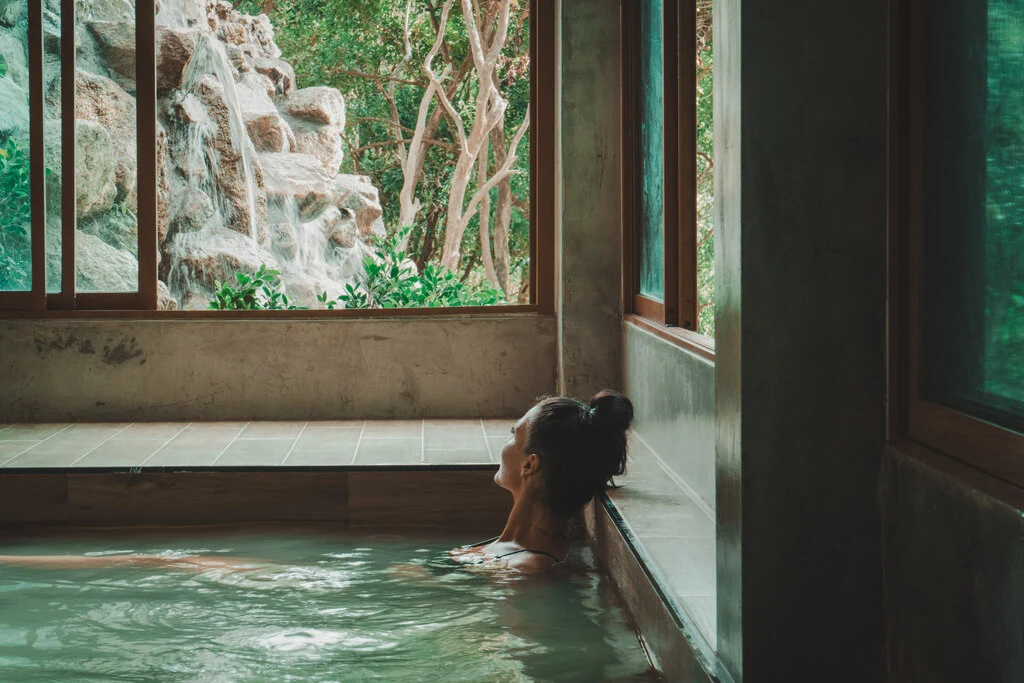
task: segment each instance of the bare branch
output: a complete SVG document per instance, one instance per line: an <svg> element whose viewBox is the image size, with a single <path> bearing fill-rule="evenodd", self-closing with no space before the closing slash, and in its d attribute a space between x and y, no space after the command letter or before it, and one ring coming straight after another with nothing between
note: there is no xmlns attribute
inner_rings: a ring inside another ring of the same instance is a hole
<svg viewBox="0 0 1024 683"><path fill-rule="evenodd" d="M507 176L512 175L519 172L511 170L516 158L515 154L518 145L529 126L530 120L530 108L528 104L524 119L513 139L504 164L495 173L483 187L478 188L470 202L464 215L472 216L483 197L487 193Z"/></svg>

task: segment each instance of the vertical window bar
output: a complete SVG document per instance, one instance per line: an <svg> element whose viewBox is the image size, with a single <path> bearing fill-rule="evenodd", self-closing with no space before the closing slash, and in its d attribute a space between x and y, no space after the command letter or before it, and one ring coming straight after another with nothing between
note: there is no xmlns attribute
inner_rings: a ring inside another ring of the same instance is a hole
<svg viewBox="0 0 1024 683"><path fill-rule="evenodd" d="M680 136L680 101L684 94L683 87L685 79L681 76L679 66L681 48L679 17L682 5L690 5L695 0L665 0L663 6L663 169L663 207L664 225L663 229L664 305L664 324L673 326L680 324L680 263L678 257L682 201L678 190L680 179L680 149L686 136Z"/></svg>
<svg viewBox="0 0 1024 683"><path fill-rule="evenodd" d="M61 0L61 155L62 159L61 176L62 236L61 289L56 308L74 310L76 291L75 236L77 222L76 153L76 0Z"/></svg>
<svg viewBox="0 0 1024 683"><path fill-rule="evenodd" d="M32 266L31 307L37 310L44 310L46 306L46 270L45 241L46 207L44 131L44 62L43 31L43 2L28 2L28 48L29 74L31 194L32 199L31 214L31 262Z"/></svg>
<svg viewBox="0 0 1024 683"><path fill-rule="evenodd" d="M156 69L155 14L154 0L137 0L135 17L136 27L136 74L138 185L138 285L141 298L141 308L145 310L156 310L157 306L157 104Z"/></svg>
<svg viewBox="0 0 1024 683"><path fill-rule="evenodd" d="M678 213L676 221L678 278L675 284L678 300L678 316L674 322L680 327L694 331L698 330L697 271L697 241L696 124L697 111L696 52L696 33L697 7L696 0L681 0L678 5L678 26L675 32L678 37L677 66L678 97L677 156L675 160L678 176Z"/></svg>

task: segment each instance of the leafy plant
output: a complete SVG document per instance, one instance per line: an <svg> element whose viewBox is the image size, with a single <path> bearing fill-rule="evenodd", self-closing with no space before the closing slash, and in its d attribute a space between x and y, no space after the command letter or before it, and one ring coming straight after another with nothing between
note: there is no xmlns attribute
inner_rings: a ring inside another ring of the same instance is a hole
<svg viewBox="0 0 1024 683"><path fill-rule="evenodd" d="M11 137L0 143L0 290L27 290L30 286L31 240L31 206L30 197L31 185L29 160L23 148Z"/></svg>
<svg viewBox="0 0 1024 683"><path fill-rule="evenodd" d="M476 287L466 285L448 269L430 264L425 266L422 273L417 274L414 265L400 246L411 228L405 227L392 237L372 242L374 253L364 259L364 269L356 286L348 284L337 300L328 300L326 292L317 297L329 310L340 304L347 308L359 309L374 308L451 307L491 305L502 301L501 292L486 286Z"/></svg>
<svg viewBox="0 0 1024 683"><path fill-rule="evenodd" d="M238 285L237 289L229 284L217 283L217 289L214 294L214 298L210 301L209 308L215 310L306 310L306 307L293 305L281 288L280 271L267 268L266 264L262 264L258 270L252 275L237 271L235 277Z"/></svg>

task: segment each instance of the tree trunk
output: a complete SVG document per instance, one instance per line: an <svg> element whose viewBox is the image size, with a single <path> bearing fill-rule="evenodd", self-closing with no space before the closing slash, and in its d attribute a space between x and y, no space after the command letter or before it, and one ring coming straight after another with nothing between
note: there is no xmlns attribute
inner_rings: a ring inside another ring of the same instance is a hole
<svg viewBox="0 0 1024 683"><path fill-rule="evenodd" d="M276 4L276 0L264 0L262 6L261 13L269 16L275 7Z"/></svg>
<svg viewBox="0 0 1024 683"><path fill-rule="evenodd" d="M480 249L486 277L493 285L499 285L498 275L496 274L491 252L490 226L490 195L488 192L479 204L479 227ZM488 152L486 144L478 160L478 184L482 186L486 183L488 172Z"/></svg>
<svg viewBox="0 0 1024 683"><path fill-rule="evenodd" d="M506 295L510 292L510 248L509 244L512 203L511 177L506 177L498 185L498 194L496 206L494 232L494 268L499 286ZM504 123L503 121L491 131L491 145L494 151L495 166L499 168L505 163L507 156L507 150L504 137Z"/></svg>

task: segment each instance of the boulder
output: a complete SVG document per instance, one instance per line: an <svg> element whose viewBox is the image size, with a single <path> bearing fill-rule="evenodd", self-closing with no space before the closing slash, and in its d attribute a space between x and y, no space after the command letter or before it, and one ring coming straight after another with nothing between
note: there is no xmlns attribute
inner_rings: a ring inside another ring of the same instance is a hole
<svg viewBox="0 0 1024 683"><path fill-rule="evenodd" d="M252 64L255 71L268 77L275 86L275 96L286 97L294 93L296 88L296 78L293 67L289 63L277 58L260 57L252 60Z"/></svg>
<svg viewBox="0 0 1024 683"><path fill-rule="evenodd" d="M355 214L360 236L374 235L381 238L385 237L385 228L382 218L382 209L380 204L378 191L367 176L357 175L339 174L334 181L334 186L336 194L336 205L340 208L349 209Z"/></svg>
<svg viewBox="0 0 1024 683"><path fill-rule="evenodd" d="M271 99L274 87L268 78L257 73L245 73L236 87L243 119L250 138L257 151L264 152L289 152L295 150L295 136L290 126L281 115Z"/></svg>
<svg viewBox="0 0 1024 683"><path fill-rule="evenodd" d="M170 185L168 171L169 167L168 148L168 138L166 130L163 125L158 122L157 137L157 226L158 244L162 244L165 240L169 231L170 208Z"/></svg>
<svg viewBox="0 0 1024 683"><path fill-rule="evenodd" d="M178 310L178 302L171 294L166 284L162 280L157 280L157 296L158 300L157 305L157 310Z"/></svg>
<svg viewBox="0 0 1024 683"><path fill-rule="evenodd" d="M357 221L353 212L348 209L340 209L336 207L331 207L319 218L323 223L323 228L325 236L329 242L343 248L350 248L354 247L359 238Z"/></svg>
<svg viewBox="0 0 1024 683"><path fill-rule="evenodd" d="M0 25L11 27L15 25L23 14L26 3L22 0L0 0Z"/></svg>
<svg viewBox="0 0 1024 683"><path fill-rule="evenodd" d="M208 194L196 187L177 193L173 209L173 232L198 232L209 225L216 212L212 201Z"/></svg>
<svg viewBox="0 0 1024 683"><path fill-rule="evenodd" d="M259 45L264 56L272 59L276 59L280 57L282 53L274 40L274 32L268 16L265 14L260 14L253 19L251 26L251 30L254 42Z"/></svg>
<svg viewBox="0 0 1024 683"><path fill-rule="evenodd" d="M113 143L116 174L115 179L118 192L117 201L123 201L134 212L137 208L137 182L136 113L135 100L112 80L78 70L76 74L76 116L80 119L99 123L109 132Z"/></svg>
<svg viewBox="0 0 1024 683"><path fill-rule="evenodd" d="M79 292L133 292L138 290L138 261L130 254L112 247L99 238L77 230L75 235L76 251L76 285ZM61 266L61 253L59 249L52 249L47 248L47 271L59 273Z"/></svg>
<svg viewBox="0 0 1024 683"><path fill-rule="evenodd" d="M79 222L79 228L81 232L96 237L117 250L129 253L137 258L138 250L138 227L136 215L113 210L99 214L89 220Z"/></svg>
<svg viewBox="0 0 1024 683"><path fill-rule="evenodd" d="M13 32L0 28L0 59L6 66L6 77L10 79L19 87L27 91L29 87L29 74L26 55L26 48L24 37L17 35Z"/></svg>
<svg viewBox="0 0 1024 683"><path fill-rule="evenodd" d="M156 29L157 57L156 55L157 85L159 90L172 90L180 87L185 68L195 52L200 31L193 29L175 28L157 24Z"/></svg>
<svg viewBox="0 0 1024 683"><path fill-rule="evenodd" d="M136 76L136 48L135 25L133 21L119 21L95 20L87 23L87 27L98 43L107 67L134 84Z"/></svg>
<svg viewBox="0 0 1024 683"><path fill-rule="evenodd" d="M316 86L297 90L282 101L283 109L291 116L299 120L344 128L345 124L345 105L343 97L337 89L325 86Z"/></svg>
<svg viewBox="0 0 1024 683"><path fill-rule="evenodd" d="M26 147L29 143L30 133L30 114L28 102L28 92L20 87L11 79L6 78L0 78L0 133L13 137Z"/></svg>
<svg viewBox="0 0 1024 683"><path fill-rule="evenodd" d="M81 19L108 21L134 21L135 12L134 5L134 0L77 0L77 11Z"/></svg>
<svg viewBox="0 0 1024 683"><path fill-rule="evenodd" d="M310 155L282 153L262 153L260 157L268 199L282 206L294 201L301 220L306 221L314 219L335 203L336 195L332 181L317 158Z"/></svg>
<svg viewBox="0 0 1024 683"><path fill-rule="evenodd" d="M101 125L93 121L78 119L76 123L76 197L79 220L85 220L95 215L106 212L111 208L117 195L115 180L116 156L110 133Z"/></svg>
<svg viewBox="0 0 1024 683"><path fill-rule="evenodd" d="M295 151L300 153L312 155L320 161L328 175L332 177L337 175L344 157L344 153L341 128L330 125L319 125L300 122L294 127Z"/></svg>
<svg viewBox="0 0 1024 683"><path fill-rule="evenodd" d="M167 251L171 261L167 282L172 292L183 292L197 284L206 289L214 290L217 282L235 282L235 272L254 273L263 263L272 268L277 268L277 262L271 254L261 248L250 238L235 231L221 228L211 228L197 233L178 233L169 238Z"/></svg>

